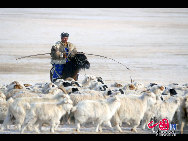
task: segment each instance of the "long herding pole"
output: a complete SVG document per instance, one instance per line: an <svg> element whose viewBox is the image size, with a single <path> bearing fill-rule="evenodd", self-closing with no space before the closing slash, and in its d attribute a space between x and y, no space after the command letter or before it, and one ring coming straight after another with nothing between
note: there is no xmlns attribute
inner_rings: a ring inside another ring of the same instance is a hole
<svg viewBox="0 0 188 141"><path fill-rule="evenodd" d="M26 56L20 57L15 60L26 58L35 56L44 55L51 54L49 53L45 53L43 54L38 54Z"/></svg>
<svg viewBox="0 0 188 141"><path fill-rule="evenodd" d="M77 53L84 54L91 55L104 58L111 60L115 62L124 66L125 68L126 66L126 69L130 70L127 66L119 62L112 58L100 55L92 54L91 54L80 52ZM43 54L38 54L26 56L20 57L15 60L26 58L36 56L43 55L52 54L50 53L45 53Z"/></svg>

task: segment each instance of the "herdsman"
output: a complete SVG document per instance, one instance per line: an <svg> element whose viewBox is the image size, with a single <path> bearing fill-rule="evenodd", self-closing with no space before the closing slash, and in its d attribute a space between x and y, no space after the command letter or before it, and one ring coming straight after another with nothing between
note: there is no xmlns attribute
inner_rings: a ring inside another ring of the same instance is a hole
<svg viewBox="0 0 188 141"><path fill-rule="evenodd" d="M68 40L69 35L70 34L62 32L64 33L61 33L61 41L56 42L55 45L52 46L51 51L51 63L53 67L52 66L51 72L52 76L51 77L51 81L54 82L58 79L60 79L62 76L62 71L64 67L64 65L68 62L70 57L74 57L74 56L77 52L76 46L69 42L67 42Z"/></svg>

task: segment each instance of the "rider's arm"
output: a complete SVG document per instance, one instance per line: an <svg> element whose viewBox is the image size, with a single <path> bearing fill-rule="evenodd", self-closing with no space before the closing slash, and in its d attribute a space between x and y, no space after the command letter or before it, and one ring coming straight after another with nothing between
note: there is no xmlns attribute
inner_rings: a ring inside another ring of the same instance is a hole
<svg viewBox="0 0 188 141"><path fill-rule="evenodd" d="M60 46L60 42L56 42L56 44L52 46L51 51L51 55L52 59L56 59L54 60L60 59L64 57L63 53L59 51Z"/></svg>

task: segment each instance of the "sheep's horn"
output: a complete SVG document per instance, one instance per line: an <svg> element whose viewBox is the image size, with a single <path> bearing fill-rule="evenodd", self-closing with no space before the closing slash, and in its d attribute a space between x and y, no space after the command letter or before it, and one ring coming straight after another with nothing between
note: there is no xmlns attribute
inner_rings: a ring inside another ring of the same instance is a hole
<svg viewBox="0 0 188 141"><path fill-rule="evenodd" d="M57 87L62 90L65 94L68 94L64 87L62 86Z"/></svg>

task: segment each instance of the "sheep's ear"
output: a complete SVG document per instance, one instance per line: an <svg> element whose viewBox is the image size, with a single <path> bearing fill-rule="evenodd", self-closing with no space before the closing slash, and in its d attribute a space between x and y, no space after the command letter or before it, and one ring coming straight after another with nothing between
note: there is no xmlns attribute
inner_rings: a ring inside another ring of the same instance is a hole
<svg viewBox="0 0 188 141"><path fill-rule="evenodd" d="M129 84L129 89L132 90L136 89L135 88L135 86L131 84L130 86Z"/></svg>
<svg viewBox="0 0 188 141"><path fill-rule="evenodd" d="M15 84L14 89L21 89L24 88L20 85L16 85Z"/></svg>
<svg viewBox="0 0 188 141"><path fill-rule="evenodd" d="M16 85L18 85L20 84L16 81L12 82Z"/></svg>
<svg viewBox="0 0 188 141"><path fill-rule="evenodd" d="M26 87L33 86L31 84L22 84Z"/></svg>
<svg viewBox="0 0 188 141"><path fill-rule="evenodd" d="M160 86L159 88L162 92L164 90L164 86Z"/></svg>

